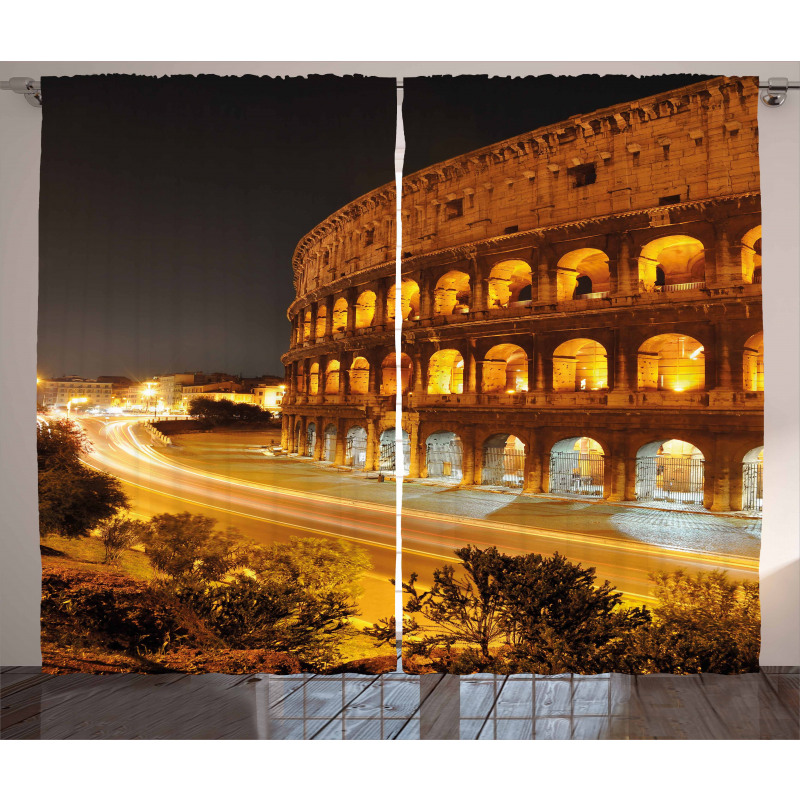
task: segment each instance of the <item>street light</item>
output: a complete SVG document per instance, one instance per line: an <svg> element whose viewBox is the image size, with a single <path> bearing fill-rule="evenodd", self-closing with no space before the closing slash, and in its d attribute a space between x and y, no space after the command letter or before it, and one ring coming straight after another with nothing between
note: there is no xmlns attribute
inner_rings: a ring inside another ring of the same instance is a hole
<svg viewBox="0 0 800 800"><path fill-rule="evenodd" d="M88 402L88 397L79 397L77 398L72 398L67 401L67 418L70 419L71 404L84 404Z"/></svg>
<svg viewBox="0 0 800 800"><path fill-rule="evenodd" d="M147 398L145 405L145 411L149 410L150 403L149 402L149 398L156 395L156 391L152 387L157 384L153 382L146 382L145 384L146 388L142 392L142 397ZM155 411L155 400L154 402L154 413Z"/></svg>

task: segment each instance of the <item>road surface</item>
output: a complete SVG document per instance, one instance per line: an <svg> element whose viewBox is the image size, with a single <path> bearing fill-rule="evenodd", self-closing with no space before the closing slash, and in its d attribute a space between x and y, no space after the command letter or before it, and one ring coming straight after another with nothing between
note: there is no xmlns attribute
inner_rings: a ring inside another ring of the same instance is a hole
<svg viewBox="0 0 800 800"><path fill-rule="evenodd" d="M348 498L305 491L299 463L286 459L285 470L298 469L297 488L268 485L221 475L169 459L169 448L151 446L150 438L133 419L105 421L87 418L81 421L95 449L86 457L86 462L121 479L135 513L147 517L159 513L178 513L183 511L215 517L222 527L232 526L253 539L266 544L300 536L341 538L366 548L374 566L366 578L361 618L371 622L394 613L394 590L388 581L395 571L395 515L393 506ZM640 542L581 533L535 528L408 509L403 512L403 575L418 572L421 586L429 585L433 569L447 562L456 563L452 550L470 543L483 547L494 546L509 554L536 552L548 555L558 552L572 560L596 568L598 579L608 579L631 602L643 602L650 594L650 572L682 568L691 571L725 568L732 579L758 579L758 564L755 558L669 550Z"/></svg>

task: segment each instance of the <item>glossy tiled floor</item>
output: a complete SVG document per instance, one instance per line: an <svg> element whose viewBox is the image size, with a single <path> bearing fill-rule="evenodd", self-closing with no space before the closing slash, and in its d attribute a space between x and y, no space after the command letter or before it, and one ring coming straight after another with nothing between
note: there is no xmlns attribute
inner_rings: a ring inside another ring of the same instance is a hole
<svg viewBox="0 0 800 800"><path fill-rule="evenodd" d="M467 676L390 674L382 676L81 675L48 676L33 668L4 668L2 676L2 738L10 739L618 739L800 739L800 674L796 668L775 668L741 676L604 675L596 676Z"/></svg>

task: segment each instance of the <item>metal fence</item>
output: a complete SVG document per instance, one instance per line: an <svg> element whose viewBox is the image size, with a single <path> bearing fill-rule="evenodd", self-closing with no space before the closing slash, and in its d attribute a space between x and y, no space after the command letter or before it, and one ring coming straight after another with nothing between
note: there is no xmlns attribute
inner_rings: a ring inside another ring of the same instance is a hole
<svg viewBox="0 0 800 800"><path fill-rule="evenodd" d="M525 457L524 451L514 449L489 447L484 449L481 482L485 485L502 486L510 488L523 488Z"/></svg>
<svg viewBox="0 0 800 800"><path fill-rule="evenodd" d="M660 291L665 293L687 291L689 290L705 288L706 284L705 281L696 281L692 282L680 283L664 285L660 287Z"/></svg>
<svg viewBox="0 0 800 800"><path fill-rule="evenodd" d="M763 463L759 462L743 463L743 479L742 506L743 510L762 511L763 507Z"/></svg>
<svg viewBox="0 0 800 800"><path fill-rule="evenodd" d="M391 441L380 445L380 453L379 470L383 473L392 473L396 472L396 441ZM410 443L404 441L403 448L403 459L404 475L409 475L410 449Z"/></svg>
<svg viewBox="0 0 800 800"><path fill-rule="evenodd" d="M431 444L426 447L426 461L428 477L433 478L441 478L460 481L462 477L462 448L460 444L454 443L450 444Z"/></svg>
<svg viewBox="0 0 800 800"><path fill-rule="evenodd" d="M704 461L698 459L658 456L652 457L638 458L636 464L636 491L638 500L668 502L702 506L704 490Z"/></svg>
<svg viewBox="0 0 800 800"><path fill-rule="evenodd" d="M550 477L549 492L557 494L568 494L586 496L602 496L603 492L605 459L603 455L597 453L558 452L551 453L550 464Z"/></svg>
<svg viewBox="0 0 800 800"><path fill-rule="evenodd" d="M306 437L306 451L305 455L309 457L313 457L314 453L315 446L316 440L316 432L313 430L307 430Z"/></svg>
<svg viewBox="0 0 800 800"><path fill-rule="evenodd" d="M345 465L358 469L363 469L366 462L366 437L363 441L353 438L347 438L345 445Z"/></svg>

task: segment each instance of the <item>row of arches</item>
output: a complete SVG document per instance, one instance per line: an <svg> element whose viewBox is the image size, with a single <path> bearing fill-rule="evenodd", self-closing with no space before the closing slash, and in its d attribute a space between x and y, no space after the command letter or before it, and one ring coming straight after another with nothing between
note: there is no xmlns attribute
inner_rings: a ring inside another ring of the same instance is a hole
<svg viewBox="0 0 800 800"><path fill-rule="evenodd" d="M635 454L633 492L629 499L644 503L677 507L703 507L706 496L706 458L703 452L691 442L677 439L655 439L640 446ZM607 458L600 443L586 435L560 439L552 445L548 454L547 480L543 490L553 495L604 498L607 484ZM527 455L525 442L509 431L487 435L477 447L481 485L520 490L524 487ZM376 439L377 462L369 465L369 433L360 423L345 424L343 464L356 470L375 469L385 473L395 473L397 466L397 442L402 439L403 457L403 474L408 476L411 460L411 437L405 429L399 438L394 427L385 428ZM473 455L466 452L460 436L453 431L436 430L420 442L424 477L462 485L467 473L464 462ZM764 446L757 446L746 453L739 464L741 495L739 508L749 511L762 511ZM321 434L313 421L304 428L299 420L296 424L296 450L301 455L334 463L337 453L337 426L329 423ZM325 438L317 451L317 438L320 434Z"/></svg>
<svg viewBox="0 0 800 800"><path fill-rule="evenodd" d="M646 293L679 291L704 286L706 278L706 248L699 239L682 233L660 237L644 245L635 259L638 291ZM555 301L607 296L613 290L609 255L599 248L585 247L570 251L560 257L555 264ZM332 334L369 328L377 323L394 323L397 285L393 283L383 299L372 288L361 291L354 300L341 296L334 300L330 313ZM490 267L486 281L486 296L480 304L488 310L530 305L534 296L534 278L531 264L519 258L499 261ZM427 311L435 316L469 313L474 307L473 276L461 269L452 269L439 276L433 284ZM747 231L740 240L739 284L761 283L761 225ZM306 308L302 314L302 331L297 338L303 341L321 339L328 334L328 306L320 303L316 308ZM402 279L399 292L402 320L418 320L423 311L421 287L415 279L408 277Z"/></svg>
<svg viewBox="0 0 800 800"><path fill-rule="evenodd" d="M636 389L675 392L703 391L706 387L705 346L695 338L684 334L667 333L648 338L638 347ZM552 353L552 389L556 392L591 392L609 388L609 358L605 347L596 340L578 337L559 344ZM480 362L480 380L475 389L484 394L515 394L530 391L529 356L521 346L510 343L501 343L490 348ZM465 393L465 356L457 349L447 348L434 352L427 361L425 393L433 396ZM742 375L740 388L746 391L764 391L764 356L763 333L758 332L747 339L742 350ZM322 373L318 360L309 364L308 395L340 394L342 366L339 360L329 358ZM364 356L354 358L348 370L349 394L364 395L370 393L371 364ZM384 396L395 395L397 387L397 372L394 352L390 352L379 364L379 381L374 390ZM400 363L400 377L404 394L410 390L414 366L409 354L402 353ZM306 379L300 369L296 376L297 391L304 392Z"/></svg>

